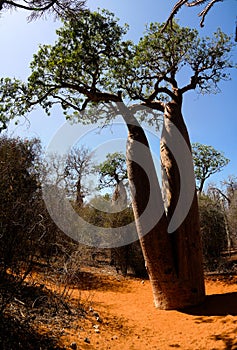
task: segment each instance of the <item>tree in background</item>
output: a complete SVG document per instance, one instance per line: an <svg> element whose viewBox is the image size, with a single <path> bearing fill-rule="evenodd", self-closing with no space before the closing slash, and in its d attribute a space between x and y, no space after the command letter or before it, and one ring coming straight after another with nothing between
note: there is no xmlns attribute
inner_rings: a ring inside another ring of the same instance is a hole
<svg viewBox="0 0 237 350"><path fill-rule="evenodd" d="M132 216L129 217L128 213L132 210L128 207L127 198L127 194L126 189L124 183L127 179L126 159L125 155L120 152L116 152L112 154L110 153L106 155L106 160L94 168L99 174L99 184L98 189L113 188L113 193L111 199L111 204L116 213L111 213L109 217L110 225L111 227L124 226L130 221ZM119 268L124 276L127 274L129 260L129 250L131 245L127 245L111 249L111 265L115 265L118 272Z"/></svg>
<svg viewBox="0 0 237 350"><path fill-rule="evenodd" d="M94 168L99 172L99 189L110 188L115 188L111 200L113 209L118 211L111 214L109 220L112 227L124 226L131 222L133 219L131 208L128 204L126 185L128 179L126 165L126 158L124 154L120 152L106 154L106 160ZM136 275L142 277L146 276L145 264L139 241L132 242L134 243L111 249L111 261L113 265L125 275L127 274L129 268L132 268Z"/></svg>
<svg viewBox="0 0 237 350"><path fill-rule="evenodd" d="M232 248L237 248L237 177L235 176L231 176L223 183L226 187L226 192L229 199L229 204L227 214L228 221L231 233L232 243Z"/></svg>
<svg viewBox="0 0 237 350"><path fill-rule="evenodd" d="M66 184L65 183L65 169L66 155L62 155L55 152L55 153L48 154L43 160L41 164L41 168L39 172L41 185L42 184L47 185L54 185L65 188Z"/></svg>
<svg viewBox="0 0 237 350"><path fill-rule="evenodd" d="M205 269L210 270L215 270L220 264L221 256L221 252L227 248L226 224L223 210L222 205L220 201L214 198L212 198L206 195L201 195L199 198L200 222L202 239L203 253L204 259Z"/></svg>
<svg viewBox="0 0 237 350"><path fill-rule="evenodd" d="M199 143L192 143L192 152L194 164L194 168L197 187L197 191L201 194L203 191L206 180L212 175L220 171L229 163L229 159L226 158L223 153L218 151L211 146L204 145Z"/></svg>
<svg viewBox="0 0 237 350"><path fill-rule="evenodd" d="M213 38L198 38L197 31L174 24L175 33L169 28L162 32L163 24L153 23L147 28L146 33L137 45L121 39L127 29L118 25L118 21L110 12L94 13L85 10L78 20L72 20L66 23L63 28L57 31L58 39L54 46L47 45L41 46L31 65L32 72L26 84L16 80L1 79L2 98L1 102L2 120L29 112L39 103L48 113L53 106L60 103L69 119L71 113L80 120L89 119L92 123L98 120L98 114L82 112L96 106L106 108L111 112L107 116L122 115L128 130L127 155L127 170L130 187L135 189L132 200L133 210L138 233L153 291L155 306L165 309L179 308L200 303L205 297L197 199L195 194L189 213L181 225L170 236L168 229L177 206L180 193L180 181L179 170L168 145L174 144L175 135L173 125L178 129L191 153L191 148L188 132L182 114L182 104L184 93L199 88L201 92L217 92L219 81L228 79L227 68L233 67L229 57L232 45L229 37L219 30L215 33ZM161 146L161 160L165 174L164 189L168 205L166 213L162 205L161 192L146 135L137 117L145 108L149 108L151 112L145 118L152 123L156 123L158 113L162 114L164 118ZM191 156L186 162L191 171L186 176L182 174L182 183L188 189L195 186L195 182ZM191 74L188 82L180 87L178 76L184 66L189 68ZM141 166L132 160L142 156L136 143L144 145L143 159L145 164ZM149 208L149 222L142 222L142 214L146 208L151 197L153 202ZM160 209L162 214L148 233L143 230L152 219L156 218ZM136 102L127 105L128 100Z"/></svg>
<svg viewBox="0 0 237 350"><path fill-rule="evenodd" d="M64 172L65 172L65 180L67 185L67 189L72 193L76 193L76 198L75 202L78 207L82 207L85 195L88 193L88 189L83 184L83 178L87 177L92 171L93 158L93 154L88 147L82 145L82 146L72 148L66 157L66 164Z"/></svg>
<svg viewBox="0 0 237 350"><path fill-rule="evenodd" d="M127 195L125 186L127 181L126 156L120 152L116 152L114 153L110 153L106 155L106 160L102 163L95 167L95 169L99 174L99 184L98 189L101 189L115 187L113 195L112 200L115 204L117 200L117 205L122 207L120 208L125 208L127 204Z"/></svg>
<svg viewBox="0 0 237 350"><path fill-rule="evenodd" d="M228 179L222 182L221 188L214 185L210 185L208 189L208 195L212 197L217 203L221 204L224 217L225 221L226 232L227 244L227 248L229 252L234 248L236 248L237 244L237 222L236 218L237 210L237 180L236 176L228 176Z"/></svg>

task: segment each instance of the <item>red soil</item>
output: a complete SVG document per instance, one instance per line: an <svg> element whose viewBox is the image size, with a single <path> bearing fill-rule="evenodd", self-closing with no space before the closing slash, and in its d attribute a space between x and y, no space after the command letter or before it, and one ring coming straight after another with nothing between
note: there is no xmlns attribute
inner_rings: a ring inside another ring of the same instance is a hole
<svg viewBox="0 0 237 350"><path fill-rule="evenodd" d="M185 311L159 311L153 305L151 287L149 281L132 278L124 278L113 273L109 270L85 268L82 275L81 284L78 290L74 290L72 295L76 300L80 299L84 304L88 312L89 318L78 319L78 323L73 325L59 340L69 349L74 341L77 345L77 349L124 350L145 350L158 349L162 350L176 348L192 350L237 349L237 277L225 279L206 279L206 290L208 295L204 304Z"/></svg>

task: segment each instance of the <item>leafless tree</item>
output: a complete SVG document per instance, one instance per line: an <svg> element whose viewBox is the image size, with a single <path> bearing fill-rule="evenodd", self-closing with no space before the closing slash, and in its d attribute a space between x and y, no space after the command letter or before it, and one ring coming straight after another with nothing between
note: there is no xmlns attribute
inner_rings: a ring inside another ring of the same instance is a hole
<svg viewBox="0 0 237 350"><path fill-rule="evenodd" d="M90 149L83 145L81 146L72 148L68 155L66 159L65 176L65 180L69 189L72 193L76 193L76 203L79 208L83 205L84 198L88 191L87 187L83 183L83 178L88 175L92 172L92 164L93 152L90 151Z"/></svg>

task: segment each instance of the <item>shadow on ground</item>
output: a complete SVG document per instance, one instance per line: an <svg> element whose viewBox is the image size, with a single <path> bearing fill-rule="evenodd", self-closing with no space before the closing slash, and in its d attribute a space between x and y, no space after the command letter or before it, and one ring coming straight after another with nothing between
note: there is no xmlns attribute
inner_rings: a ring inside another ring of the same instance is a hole
<svg viewBox="0 0 237 350"><path fill-rule="evenodd" d="M60 350L61 348L57 345L56 340L47 336L42 335L35 332L28 323L23 324L22 321L18 321L15 317L8 317L0 316L0 348L3 350L14 350L18 349L37 350L51 350L55 349Z"/></svg>
<svg viewBox="0 0 237 350"><path fill-rule="evenodd" d="M193 307L190 307L183 310L180 311L191 315L204 316L226 316L228 315L237 316L237 292L231 292L233 293L218 294L208 295L205 300L201 305Z"/></svg>
<svg viewBox="0 0 237 350"><path fill-rule="evenodd" d="M203 304L195 307L190 307L183 310L181 312L191 315L195 316L199 316L194 319L194 322L198 324L209 323L214 323L216 320L215 316L222 316L223 330L225 323L229 323L237 326L237 320L231 316L237 316L237 292L231 292L233 293L218 294L208 295L205 300ZM223 345L222 349L229 350L237 350L237 336L236 338L237 331L237 327L229 332L227 331L217 334L210 335L210 339L214 340L218 343ZM229 315L231 317L225 317Z"/></svg>
<svg viewBox="0 0 237 350"><path fill-rule="evenodd" d="M78 307L74 310L64 297L46 288L44 284L31 285L26 282L18 283L11 278L0 280L0 307L5 306L0 313L0 349L5 350L16 350L20 349L29 350L58 350L63 349L59 344L59 340L63 327L67 327L71 325L73 321L82 315L83 310L79 309Z"/></svg>
<svg viewBox="0 0 237 350"><path fill-rule="evenodd" d="M226 350L236 350L237 348L237 340L235 334L237 329L235 329L232 333L228 333L216 334L212 336L211 335L211 339L214 339L216 341L221 341L223 342L225 347L223 348Z"/></svg>
<svg viewBox="0 0 237 350"><path fill-rule="evenodd" d="M79 273L79 281L77 284L77 288L81 289L82 290L89 290L106 291L121 292L125 292L129 291L129 288L126 288L123 282L124 278L120 276L117 278L113 276L108 276L100 275L89 272L84 272L84 271Z"/></svg>

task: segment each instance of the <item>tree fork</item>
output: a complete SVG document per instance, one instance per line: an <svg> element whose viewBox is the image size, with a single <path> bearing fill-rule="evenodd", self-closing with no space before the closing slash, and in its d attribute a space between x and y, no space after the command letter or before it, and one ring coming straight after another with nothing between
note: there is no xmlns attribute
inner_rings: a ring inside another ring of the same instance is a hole
<svg viewBox="0 0 237 350"><path fill-rule="evenodd" d="M142 249L147 270L151 284L153 293L154 303L157 308L166 310L171 309L179 309L200 303L204 298L203 294L198 293L197 289L189 279L182 279L177 275L171 239L173 237L167 233L168 221L164 209L161 192L148 142L144 131L137 121L124 106L122 109L122 114L128 129L127 152L127 168L130 187L136 189L132 196L132 203L137 230ZM152 192L152 202L149 208L149 216L157 219L154 226L146 233L147 218L143 219L143 215L150 198ZM135 160L141 157L144 159L149 175L147 176L145 170ZM137 146L137 142L143 145L145 154L141 154L141 149ZM161 210L163 214L159 218L158 211Z"/></svg>

